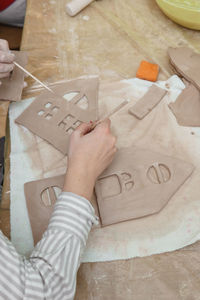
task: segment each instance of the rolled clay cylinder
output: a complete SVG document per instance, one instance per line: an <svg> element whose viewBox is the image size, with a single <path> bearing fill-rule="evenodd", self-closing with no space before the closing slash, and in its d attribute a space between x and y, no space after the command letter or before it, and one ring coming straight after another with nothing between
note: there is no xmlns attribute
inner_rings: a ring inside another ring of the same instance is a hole
<svg viewBox="0 0 200 300"><path fill-rule="evenodd" d="M74 0L72 1L66 5L66 9L67 13L71 16L75 16L77 14L83 9L95 0Z"/></svg>

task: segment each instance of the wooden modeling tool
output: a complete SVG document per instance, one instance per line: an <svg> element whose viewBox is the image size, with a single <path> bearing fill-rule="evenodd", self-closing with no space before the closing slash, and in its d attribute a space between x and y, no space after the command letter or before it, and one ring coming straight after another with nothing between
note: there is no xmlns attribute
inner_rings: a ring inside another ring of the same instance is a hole
<svg viewBox="0 0 200 300"><path fill-rule="evenodd" d="M92 130L103 121L108 118L109 118L121 109L130 102L128 101L130 100L126 100L124 101L115 108L104 117L93 123L92 128L91 126L91 130Z"/></svg>
<svg viewBox="0 0 200 300"><path fill-rule="evenodd" d="M14 62L14 65L18 67L20 69L25 73L35 80L37 82L46 89L54 94L55 94L54 91L43 83L37 78L24 68L16 62Z"/></svg>
<svg viewBox="0 0 200 300"><path fill-rule="evenodd" d="M71 16L75 16L77 14L91 3L95 0L73 0L66 5L66 9L67 13Z"/></svg>

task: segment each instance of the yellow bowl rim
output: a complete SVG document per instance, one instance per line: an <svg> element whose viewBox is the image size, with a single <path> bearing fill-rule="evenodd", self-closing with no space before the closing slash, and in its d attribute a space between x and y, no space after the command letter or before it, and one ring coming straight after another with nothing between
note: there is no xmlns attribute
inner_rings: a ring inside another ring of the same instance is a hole
<svg viewBox="0 0 200 300"><path fill-rule="evenodd" d="M157 0L157 2L161 1L173 6L177 8L181 8L187 10L193 11L196 12L200 12L200 7L197 9L192 8L184 6L183 4L181 5L182 4L178 5L180 4L175 4L171 2L170 2L167 0Z"/></svg>

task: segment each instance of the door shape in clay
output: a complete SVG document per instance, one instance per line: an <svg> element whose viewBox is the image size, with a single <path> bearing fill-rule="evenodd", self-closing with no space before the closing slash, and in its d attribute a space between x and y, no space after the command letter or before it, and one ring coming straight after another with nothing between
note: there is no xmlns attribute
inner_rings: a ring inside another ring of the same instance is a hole
<svg viewBox="0 0 200 300"><path fill-rule="evenodd" d="M37 97L32 103L15 121L17 123L24 126L37 135L45 140L66 155L68 151L68 144L71 133L83 122L94 121L98 119L98 86L99 82L98 77L93 77L85 79L83 78L69 81L65 83L56 85L53 89L54 93L48 92L46 90Z"/></svg>
<svg viewBox="0 0 200 300"><path fill-rule="evenodd" d="M95 188L102 226L104 226L128 220L142 217L157 213L165 206L173 195L192 173L194 168L191 164L175 158L167 156L154 152L137 148L125 148L118 151L112 163L99 178L96 184Z"/></svg>
<svg viewBox="0 0 200 300"><path fill-rule="evenodd" d="M61 190L62 190L64 182L64 174L59 176L53 177L25 183L24 188L25 195L28 212L34 241L34 244L41 240L43 234L47 228L49 221L54 209L54 205Z"/></svg>

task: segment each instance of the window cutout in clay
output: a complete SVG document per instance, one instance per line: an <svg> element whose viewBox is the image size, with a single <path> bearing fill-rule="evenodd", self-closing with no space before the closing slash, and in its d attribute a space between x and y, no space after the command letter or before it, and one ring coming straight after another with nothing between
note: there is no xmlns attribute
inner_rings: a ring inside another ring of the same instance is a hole
<svg viewBox="0 0 200 300"><path fill-rule="evenodd" d="M44 111L42 110L38 112L38 115L41 116L44 114Z"/></svg>
<svg viewBox="0 0 200 300"><path fill-rule="evenodd" d="M55 112L56 114L59 109L59 107L55 106L54 106L51 111L51 112L55 114Z"/></svg>
<svg viewBox="0 0 200 300"><path fill-rule="evenodd" d="M45 108L47 108L51 107L52 103L49 102L45 104Z"/></svg>
<svg viewBox="0 0 200 300"><path fill-rule="evenodd" d="M68 115L64 117L64 118L58 125L58 127L64 130L68 131L69 128L68 127L73 125L73 123L75 119L71 114L68 114Z"/></svg>
<svg viewBox="0 0 200 300"><path fill-rule="evenodd" d="M67 123L68 122L73 119L75 118L73 116L69 114L69 115L66 116L63 121Z"/></svg>
<svg viewBox="0 0 200 300"><path fill-rule="evenodd" d="M52 207L55 203L57 198L61 191L62 190L58 187L50 187L46 189L41 193L41 200L42 204L46 207Z"/></svg>
<svg viewBox="0 0 200 300"><path fill-rule="evenodd" d="M71 126L70 128L69 128L65 131L69 134L72 134L74 130Z"/></svg>
<svg viewBox="0 0 200 300"><path fill-rule="evenodd" d="M101 194L103 199L110 198L108 197L113 197L118 195L121 194L122 190L119 179L117 175L110 175L112 176L105 177L99 180L99 184L101 187ZM112 185L112 189L110 188Z"/></svg>
<svg viewBox="0 0 200 300"><path fill-rule="evenodd" d="M68 93L63 96L69 103L73 98L79 94L78 92L70 92L72 93Z"/></svg>
<svg viewBox="0 0 200 300"><path fill-rule="evenodd" d="M52 116L51 114L47 114L45 117L45 119L49 120L53 117Z"/></svg>
<svg viewBox="0 0 200 300"><path fill-rule="evenodd" d="M133 188L134 184L134 182L132 181L128 182L125 183L126 190L131 190Z"/></svg>
<svg viewBox="0 0 200 300"><path fill-rule="evenodd" d="M88 100L86 96L83 96L76 104L76 105L85 110L89 109L88 108Z"/></svg>
<svg viewBox="0 0 200 300"><path fill-rule="evenodd" d="M171 174L169 168L163 164L155 163L148 169L147 176L152 183L157 184L161 184L169 181L171 177Z"/></svg>
<svg viewBox="0 0 200 300"><path fill-rule="evenodd" d="M82 125L82 122L78 120L78 122L77 120L74 124L74 127L77 128L81 123Z"/></svg>

